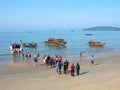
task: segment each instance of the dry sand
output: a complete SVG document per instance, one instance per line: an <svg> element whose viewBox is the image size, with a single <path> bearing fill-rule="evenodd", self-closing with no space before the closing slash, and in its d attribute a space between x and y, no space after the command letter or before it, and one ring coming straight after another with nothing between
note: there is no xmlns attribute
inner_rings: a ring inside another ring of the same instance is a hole
<svg viewBox="0 0 120 90"><path fill-rule="evenodd" d="M33 63L29 64L25 63L12 63L4 64L0 65L0 90L120 90L120 56L108 56L110 57L100 58L95 61L95 64L97 65L91 65L89 61L85 61L83 60L79 61L81 66L81 68L80 75L73 77L70 76L70 74L65 75L63 74L60 75L56 73L55 68L53 68L47 67L43 65L43 62L40 62L39 66L36 68L33 67ZM71 60L70 58L69 60Z"/></svg>

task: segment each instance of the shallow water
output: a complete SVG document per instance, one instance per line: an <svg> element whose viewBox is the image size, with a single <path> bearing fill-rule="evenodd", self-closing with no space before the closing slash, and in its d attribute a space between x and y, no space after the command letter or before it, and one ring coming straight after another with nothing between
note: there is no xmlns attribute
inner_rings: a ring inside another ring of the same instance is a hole
<svg viewBox="0 0 120 90"><path fill-rule="evenodd" d="M80 52L83 52L83 54L90 54L88 53L94 54L98 53L113 52L119 52L120 50L120 32L118 31L91 31L73 30L75 31L67 30L47 30L45 31L41 30L41 31L23 32L0 32L0 52L0 63L15 62L19 61L23 61L21 56L19 55L12 55L11 56L9 47L11 43L18 42L19 44L19 40L22 40L24 42L36 42L38 46L36 47L38 48L24 48L24 53L29 52L32 54L32 58L33 58L33 54L38 53L39 51L41 58L46 54L47 56L48 54L52 56L55 54L61 55L62 56L79 55ZM64 40L68 42L67 43L65 47L58 47L48 46L44 44L44 40L45 42L46 40L51 37L57 38L61 38L66 39ZM88 44L88 43L90 40L101 41L99 42L104 42L106 43L104 47L90 47ZM89 36L88 36L84 34L93 34Z"/></svg>

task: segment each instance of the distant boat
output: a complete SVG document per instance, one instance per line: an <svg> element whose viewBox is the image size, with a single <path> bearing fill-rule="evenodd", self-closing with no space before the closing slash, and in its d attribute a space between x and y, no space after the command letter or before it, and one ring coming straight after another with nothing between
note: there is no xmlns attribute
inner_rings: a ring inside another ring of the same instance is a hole
<svg viewBox="0 0 120 90"><path fill-rule="evenodd" d="M91 36L93 34L84 34L87 36Z"/></svg>
<svg viewBox="0 0 120 90"><path fill-rule="evenodd" d="M29 47L33 48L37 47L37 43L33 42L29 43L31 42L27 43L23 43L21 39L20 41L24 48L25 47Z"/></svg>
<svg viewBox="0 0 120 90"><path fill-rule="evenodd" d="M37 44L33 42L31 43L23 43L23 47L30 47L34 48L37 47Z"/></svg>
<svg viewBox="0 0 120 90"><path fill-rule="evenodd" d="M60 39L50 38L46 41L45 42L46 45L57 46L66 46L64 45L68 42L64 41L64 39Z"/></svg>
<svg viewBox="0 0 120 90"><path fill-rule="evenodd" d="M105 45L105 43L94 41L89 41L89 45L92 46L100 46L101 47Z"/></svg>
<svg viewBox="0 0 120 90"><path fill-rule="evenodd" d="M23 48L21 44L15 43L14 43L10 45L10 50L12 54L15 53L17 53L22 52Z"/></svg>

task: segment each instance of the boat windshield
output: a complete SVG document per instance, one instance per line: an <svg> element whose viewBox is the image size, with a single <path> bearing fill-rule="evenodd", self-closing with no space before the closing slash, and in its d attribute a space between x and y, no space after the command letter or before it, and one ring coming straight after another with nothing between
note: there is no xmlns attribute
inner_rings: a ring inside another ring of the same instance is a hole
<svg viewBox="0 0 120 90"><path fill-rule="evenodd" d="M16 48L20 48L20 44L17 44L15 43L11 45L13 46L11 47Z"/></svg>

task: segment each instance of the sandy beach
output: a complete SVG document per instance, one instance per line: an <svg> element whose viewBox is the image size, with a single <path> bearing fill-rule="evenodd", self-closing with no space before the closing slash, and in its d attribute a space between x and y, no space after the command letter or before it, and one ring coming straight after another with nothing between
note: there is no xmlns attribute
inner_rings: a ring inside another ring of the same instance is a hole
<svg viewBox="0 0 120 90"><path fill-rule="evenodd" d="M24 62L18 63L13 63L1 64L0 67L0 90L120 90L120 57L119 55L113 56L109 55L111 56L99 58L95 61L95 65L91 65L89 61L80 60L79 62L81 66L80 75L76 75L76 73L75 72L75 77L71 77L70 74L64 75L66 74L62 74L60 75L57 73L56 72L55 68L47 67L44 65L42 61L39 62L39 66L36 68L34 68L33 63L28 64ZM69 59L70 61L70 58Z"/></svg>

